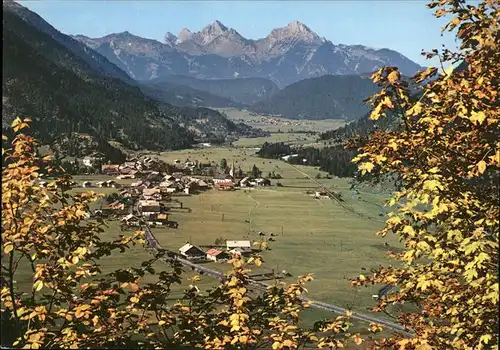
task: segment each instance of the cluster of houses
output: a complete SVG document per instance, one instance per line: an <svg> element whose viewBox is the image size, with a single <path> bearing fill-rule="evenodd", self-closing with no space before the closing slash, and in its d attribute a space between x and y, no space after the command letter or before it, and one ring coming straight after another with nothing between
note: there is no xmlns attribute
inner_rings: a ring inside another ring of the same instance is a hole
<svg viewBox="0 0 500 350"><path fill-rule="evenodd" d="M271 185L271 180L262 178L253 178L249 176L235 176L234 163L228 173L214 176L193 174L194 170L200 168L198 162L187 161L183 163L176 159L173 164L167 164L160 160L150 157L145 157L138 159L130 159L121 164L101 164L101 173L116 177L116 180L131 179L126 185L124 181L107 180L97 182L93 184L89 181L83 181L82 186L86 188L93 187L116 188L119 192L109 196L108 203L94 213L99 216L118 219L122 230L138 227L143 221L151 227L164 226L177 228L177 222L171 220L171 209L176 208L182 208L182 202L172 197L189 195L213 188L220 190L232 190L240 188ZM240 254L245 255L251 253L250 241L227 241L227 249L213 248L206 252L195 246L186 244L180 251L181 255L189 258L203 255L206 259L216 261L232 254ZM91 164L91 159L85 162Z"/></svg>
<svg viewBox="0 0 500 350"><path fill-rule="evenodd" d="M231 258L233 254L244 256L248 256L252 254L251 242L248 240L226 240L226 247L212 247L206 251L199 247L188 242L179 249L179 254L189 260L204 260L217 262L221 261L225 261Z"/></svg>

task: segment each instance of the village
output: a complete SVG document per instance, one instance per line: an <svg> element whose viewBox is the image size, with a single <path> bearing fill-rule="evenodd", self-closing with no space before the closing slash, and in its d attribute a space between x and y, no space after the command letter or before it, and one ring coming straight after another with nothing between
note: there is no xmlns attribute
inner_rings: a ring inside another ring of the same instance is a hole
<svg viewBox="0 0 500 350"><path fill-rule="evenodd" d="M172 165L151 156L145 156L138 158L131 158L120 164L100 164L100 174L114 177L118 180L134 181L126 184L114 180L94 181L84 181L79 184L74 183L75 186L87 189L96 188L113 188L117 190L106 198L108 203L93 211L91 217L119 221L122 231L138 229L145 225L152 229L159 227L178 228L180 224L174 220L176 211L191 211L183 206L182 197L194 195L210 190L225 191L233 191L258 187L267 187L272 185L271 179L260 176L260 171L254 166L251 172L245 173L240 169L235 169L234 163L230 166L211 163L203 164L197 161L187 160L183 162L176 159ZM196 262L222 262L227 260L234 254L248 256L257 251L261 250L264 245L248 240L227 240L216 245L200 247L189 242L178 248L178 253L182 258ZM100 160L98 156L83 158L84 167L95 167ZM260 243L266 239L264 232L259 232ZM273 241L272 233L266 240ZM256 244L259 249L253 248Z"/></svg>

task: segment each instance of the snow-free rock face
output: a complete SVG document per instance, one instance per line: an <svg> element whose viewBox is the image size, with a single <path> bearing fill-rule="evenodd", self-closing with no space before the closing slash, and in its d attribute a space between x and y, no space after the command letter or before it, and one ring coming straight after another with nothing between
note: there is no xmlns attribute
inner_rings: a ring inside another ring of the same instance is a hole
<svg viewBox="0 0 500 350"><path fill-rule="evenodd" d="M165 44L166 44L172 47L173 45L174 47L179 39L178 38L178 37L173 34L169 32L168 31L165 35L164 40Z"/></svg>
<svg viewBox="0 0 500 350"><path fill-rule="evenodd" d="M180 74L203 79L225 79L251 77L260 77L273 80L278 86L282 87L303 79L330 74L342 75L367 73L386 65L398 66L404 75L412 75L422 67L395 51L388 49L374 49L359 45L352 46L334 43L320 36L303 23L294 20L284 27L274 29L264 38L256 40L246 39L234 29L226 26L219 21L215 21L196 33L184 28L177 36L167 32L164 38L164 43L131 35L130 33L115 34L93 39L82 36L73 37L96 50L136 79L143 80L155 79L164 75ZM127 37L134 37L131 41L117 44L117 40L122 41L123 34Z"/></svg>

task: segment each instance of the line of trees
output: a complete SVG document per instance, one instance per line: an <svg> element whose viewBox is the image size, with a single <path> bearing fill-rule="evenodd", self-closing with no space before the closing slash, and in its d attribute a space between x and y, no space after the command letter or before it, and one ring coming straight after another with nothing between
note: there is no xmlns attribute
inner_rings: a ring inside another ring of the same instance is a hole
<svg viewBox="0 0 500 350"><path fill-rule="evenodd" d="M278 143L268 143L266 142L257 153L260 157L272 159L278 159L287 155L298 154L294 157L289 157L287 161L292 164L297 164L313 166L319 166L321 170L325 171L332 175L340 177L353 177L358 174L357 166L350 161L358 152L350 149L346 149L341 146L335 146L319 149L312 147L298 147L286 144L282 142Z"/></svg>

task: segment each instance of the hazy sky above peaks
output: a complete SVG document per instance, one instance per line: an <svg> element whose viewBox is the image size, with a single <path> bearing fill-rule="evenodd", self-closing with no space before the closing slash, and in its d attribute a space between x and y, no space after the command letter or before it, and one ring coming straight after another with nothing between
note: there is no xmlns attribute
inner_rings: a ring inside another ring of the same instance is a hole
<svg viewBox="0 0 500 350"><path fill-rule="evenodd" d="M433 11L426 7L427 1L414 0L410 1L355 1L183 1L84 1L66 0L60 1L41 0L37 1L18 1L24 6L37 13L52 25L65 34L81 34L91 37L101 37L108 34L126 31L138 36L162 41L167 31L177 35L181 29L187 28L194 32L213 22L218 20L228 27L233 28L246 38L253 39L263 38L269 34L272 29L285 26L294 19L302 22L319 35L337 44L341 43L350 45L359 44L371 47L393 49L422 65L430 65L420 53L422 49L429 50L440 47L444 44L451 49L455 49L454 35L446 33L441 37L441 28L447 21L433 17Z"/></svg>

